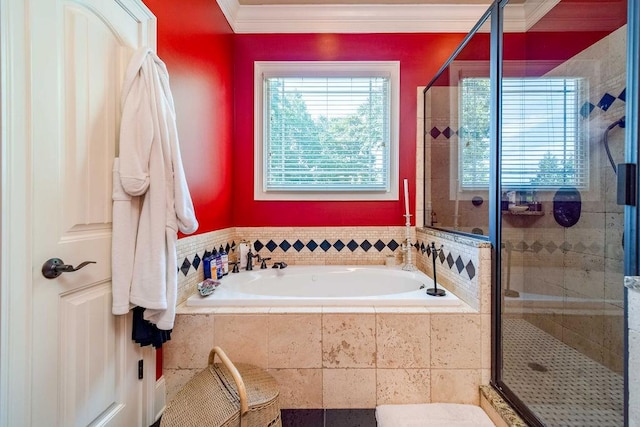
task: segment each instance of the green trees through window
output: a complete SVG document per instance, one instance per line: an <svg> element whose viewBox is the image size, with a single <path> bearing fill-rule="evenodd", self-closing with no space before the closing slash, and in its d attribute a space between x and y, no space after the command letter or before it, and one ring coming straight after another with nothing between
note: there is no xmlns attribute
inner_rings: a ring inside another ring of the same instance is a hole
<svg viewBox="0 0 640 427"><path fill-rule="evenodd" d="M502 124L501 183L506 188L554 188L565 186L584 188L588 186L588 151L585 146L587 128L578 111L582 98L583 84L581 79L544 77L540 78L505 78L502 82ZM489 184L490 87L488 78L466 78L461 81L460 91L459 166L460 189L486 188Z"/></svg>
<svg viewBox="0 0 640 427"><path fill-rule="evenodd" d="M278 77L265 79L265 119L266 183L268 189L295 190L354 190L386 190L390 132L389 127L389 79L380 77L352 78L315 77L307 78Z"/></svg>

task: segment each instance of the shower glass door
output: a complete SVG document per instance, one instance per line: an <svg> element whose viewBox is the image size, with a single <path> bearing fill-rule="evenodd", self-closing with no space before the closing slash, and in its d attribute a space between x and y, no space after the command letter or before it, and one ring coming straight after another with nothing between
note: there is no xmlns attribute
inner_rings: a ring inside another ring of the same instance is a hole
<svg viewBox="0 0 640 427"><path fill-rule="evenodd" d="M616 203L616 164L624 162L625 145L626 59L626 0L590 2L587 7L581 2L562 0L543 13L528 13L522 2L507 3L503 10L501 102L499 139L500 173L499 195L501 199L500 265L501 313L499 320L501 362L498 385L527 416L532 424L552 426L622 426L624 422L624 310L623 261L624 207Z"/></svg>

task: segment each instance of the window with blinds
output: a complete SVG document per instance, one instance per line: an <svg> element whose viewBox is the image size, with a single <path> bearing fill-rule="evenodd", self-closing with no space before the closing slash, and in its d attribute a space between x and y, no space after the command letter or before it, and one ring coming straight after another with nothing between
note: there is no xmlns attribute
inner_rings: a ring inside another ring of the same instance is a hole
<svg viewBox="0 0 640 427"><path fill-rule="evenodd" d="M506 188L521 188L550 189L565 186L587 188L589 183L586 121L580 119L579 108L584 99L581 79L545 77L541 78L505 78L502 82L502 136L501 183ZM460 165L460 181L462 189L469 189L487 187L489 183L489 80L485 78L469 78L462 81L460 96Z"/></svg>
<svg viewBox="0 0 640 427"><path fill-rule="evenodd" d="M343 63L333 68L316 69L308 62L297 73L295 63L286 63L292 65L293 69L263 70L261 78L262 90L262 125L260 130L262 157L262 192L267 193L316 193L311 198L322 198L321 193L371 193L367 198L376 198L375 193L386 195L391 191L392 181L397 148L397 125L394 121L394 94L397 90L393 72L377 67L368 72L366 63L355 64L350 68Z"/></svg>

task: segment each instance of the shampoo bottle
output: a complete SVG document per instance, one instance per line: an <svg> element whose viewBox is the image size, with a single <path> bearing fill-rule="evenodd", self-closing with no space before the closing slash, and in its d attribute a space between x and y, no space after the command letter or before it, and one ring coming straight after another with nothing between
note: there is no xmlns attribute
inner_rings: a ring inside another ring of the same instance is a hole
<svg viewBox="0 0 640 427"><path fill-rule="evenodd" d="M222 245L221 245L219 249L219 253L221 256L222 266L222 270L223 276L226 276L229 272L229 266L228 255L226 251L224 249Z"/></svg>
<svg viewBox="0 0 640 427"><path fill-rule="evenodd" d="M218 255L216 250L214 246L210 258L210 272L211 278L215 280L218 279L216 259Z"/></svg>
<svg viewBox="0 0 640 427"><path fill-rule="evenodd" d="M211 257L212 256L208 255L203 258L203 262L204 278L206 279L210 279L212 278L211 271Z"/></svg>

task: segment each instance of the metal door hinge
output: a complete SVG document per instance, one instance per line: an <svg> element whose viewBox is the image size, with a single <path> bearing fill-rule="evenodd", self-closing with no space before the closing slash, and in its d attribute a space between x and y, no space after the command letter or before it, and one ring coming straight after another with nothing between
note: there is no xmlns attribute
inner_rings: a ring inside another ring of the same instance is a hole
<svg viewBox="0 0 640 427"><path fill-rule="evenodd" d="M138 379L143 379L144 371L144 362L142 359L138 361Z"/></svg>

